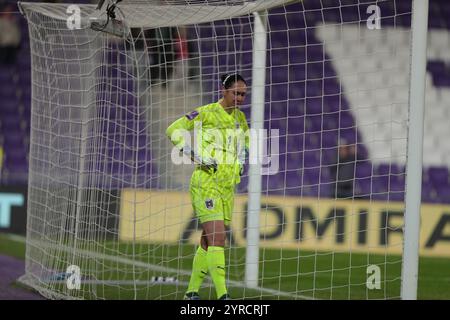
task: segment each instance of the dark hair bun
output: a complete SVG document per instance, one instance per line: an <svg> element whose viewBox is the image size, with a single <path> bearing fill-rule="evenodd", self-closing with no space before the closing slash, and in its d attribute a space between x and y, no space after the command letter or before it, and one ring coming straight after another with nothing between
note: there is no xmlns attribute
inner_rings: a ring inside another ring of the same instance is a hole
<svg viewBox="0 0 450 320"><path fill-rule="evenodd" d="M241 81L247 84L244 78L239 74L235 73L236 74L225 74L221 76L221 80L222 84L225 89L229 89L235 82Z"/></svg>

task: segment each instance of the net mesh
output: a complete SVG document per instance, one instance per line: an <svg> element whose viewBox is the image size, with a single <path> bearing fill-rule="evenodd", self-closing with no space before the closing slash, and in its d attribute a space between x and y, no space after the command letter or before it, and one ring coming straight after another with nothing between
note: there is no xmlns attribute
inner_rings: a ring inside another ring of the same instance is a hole
<svg viewBox="0 0 450 320"><path fill-rule="evenodd" d="M164 132L171 122L200 106L220 99L220 75L239 71L252 90L254 11L260 11L267 19L267 52L264 112L264 129L278 129L278 136L266 136L266 146L274 137L278 144L267 149L277 166L275 173L262 176L258 287L248 287L245 282L248 183L247 168L237 189L233 221L226 247L227 280L231 295L238 299L399 299L406 148L407 100L409 73L411 3L407 1L296 1L122 1L117 16L131 27L131 37L124 39L89 29L89 16L99 16L94 5L80 5L81 28L72 30L67 27L67 5L21 3L29 24L33 82L26 272L23 281L50 298L119 299L181 299L185 292L201 230L192 209L188 191L193 165L176 165L172 160L173 147ZM366 10L372 5L380 7L381 29L369 28L371 14ZM369 266L379 267L380 284L367 285ZM215 298L214 286L208 277L200 293L205 298ZM77 275L67 271L69 266L80 267L80 287L71 282ZM248 98L242 109L250 124L252 103Z"/></svg>

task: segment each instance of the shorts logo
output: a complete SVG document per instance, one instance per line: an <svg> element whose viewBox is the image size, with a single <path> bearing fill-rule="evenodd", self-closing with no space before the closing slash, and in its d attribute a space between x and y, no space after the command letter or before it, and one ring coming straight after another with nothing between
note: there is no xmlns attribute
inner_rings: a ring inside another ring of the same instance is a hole
<svg viewBox="0 0 450 320"><path fill-rule="evenodd" d="M214 207L214 204L212 199L207 199L205 202L206 208L210 210Z"/></svg>
<svg viewBox="0 0 450 320"><path fill-rule="evenodd" d="M191 121L196 117L199 115L198 111L195 110L190 113L185 116Z"/></svg>

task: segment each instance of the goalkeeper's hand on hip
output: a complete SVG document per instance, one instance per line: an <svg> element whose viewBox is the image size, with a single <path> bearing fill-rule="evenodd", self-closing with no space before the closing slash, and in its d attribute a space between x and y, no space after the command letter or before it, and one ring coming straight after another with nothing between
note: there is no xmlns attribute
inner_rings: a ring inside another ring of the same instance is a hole
<svg viewBox="0 0 450 320"><path fill-rule="evenodd" d="M207 171L211 171L211 170L215 173L217 171L218 167L216 160L214 158L210 158L206 160L203 160L201 164L202 168L206 169Z"/></svg>
<svg viewBox="0 0 450 320"><path fill-rule="evenodd" d="M190 157L193 162L201 166L201 168L208 171L213 170L214 174L216 172L218 167L217 162L214 158L202 158L197 155L191 148L190 146L186 145L181 150L182 153Z"/></svg>

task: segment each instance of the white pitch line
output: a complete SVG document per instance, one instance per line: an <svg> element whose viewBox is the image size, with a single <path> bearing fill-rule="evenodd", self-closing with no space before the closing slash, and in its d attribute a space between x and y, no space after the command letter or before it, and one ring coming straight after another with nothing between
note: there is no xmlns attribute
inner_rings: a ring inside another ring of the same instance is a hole
<svg viewBox="0 0 450 320"><path fill-rule="evenodd" d="M155 265L136 260L99 253L94 253L90 251L79 249L77 249L77 253L95 258L131 265L154 271L161 272L174 273L180 275L190 276L191 271L187 270L168 268ZM288 297L297 299L310 300L315 298L282 291L278 290L261 287L247 287L243 282L232 280L228 280L228 284L233 287L245 288L278 296ZM36 246L43 247L49 247L48 245L39 241L31 241L27 242L24 237L13 235L8 235L9 238L14 241L29 243ZM71 252L75 249L60 244L59 248L64 251Z"/></svg>
<svg viewBox="0 0 450 320"><path fill-rule="evenodd" d="M22 243L26 243L26 238L23 236L12 234L5 234L6 238L8 238L10 240Z"/></svg>

